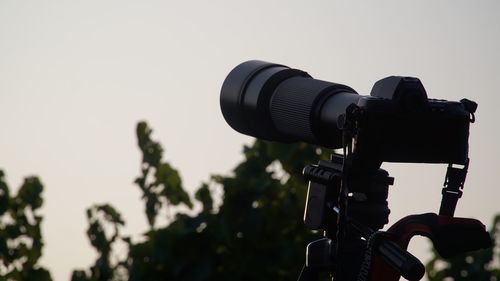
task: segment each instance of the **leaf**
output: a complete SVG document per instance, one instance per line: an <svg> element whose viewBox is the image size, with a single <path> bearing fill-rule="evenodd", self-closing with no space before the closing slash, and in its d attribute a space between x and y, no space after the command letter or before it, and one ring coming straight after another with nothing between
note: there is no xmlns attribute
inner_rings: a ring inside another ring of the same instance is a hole
<svg viewBox="0 0 500 281"><path fill-rule="evenodd" d="M156 217L161 206L161 202L158 199L157 195L153 193L147 192L146 194L145 192L146 208L146 214L150 227L154 227L155 223Z"/></svg>
<svg viewBox="0 0 500 281"><path fill-rule="evenodd" d="M35 269L31 269L25 278L24 281L52 281L52 279L50 273L46 269L42 268L33 268Z"/></svg>
<svg viewBox="0 0 500 281"><path fill-rule="evenodd" d="M152 131L148 126L146 122L140 122L137 126L136 131L138 142L139 147L143 155L143 162L151 166L156 167L160 163L162 156L163 150L160 144L154 141L150 138Z"/></svg>
<svg viewBox="0 0 500 281"><path fill-rule="evenodd" d="M81 270L74 270L72 273L71 277L71 281L90 281L90 278L87 278L85 271Z"/></svg>
<svg viewBox="0 0 500 281"><path fill-rule="evenodd" d="M189 196L182 186L181 179L178 172L167 163L161 163L157 168L155 175L155 184L162 185L163 187L161 195L165 196L170 203L174 205L178 205L182 203L192 209L192 203Z"/></svg>
<svg viewBox="0 0 500 281"><path fill-rule="evenodd" d="M124 225L125 223L122 219L120 213L112 206L108 204L103 204L105 205L98 205L96 208L97 210L102 212L105 216L105 219L110 222L121 225Z"/></svg>
<svg viewBox="0 0 500 281"><path fill-rule="evenodd" d="M208 184L204 183L197 191L195 194L195 198L202 203L203 207L203 212L211 212L213 209L213 201L209 188Z"/></svg>
<svg viewBox="0 0 500 281"><path fill-rule="evenodd" d="M10 194L9 189L4 179L4 173L1 169L0 172L0 217L8 210L9 206Z"/></svg>
<svg viewBox="0 0 500 281"><path fill-rule="evenodd" d="M16 197L17 201L22 209L25 205L30 206L32 210L38 209L42 206L43 202L41 195L43 189L43 185L37 177L26 177L23 184L19 190Z"/></svg>

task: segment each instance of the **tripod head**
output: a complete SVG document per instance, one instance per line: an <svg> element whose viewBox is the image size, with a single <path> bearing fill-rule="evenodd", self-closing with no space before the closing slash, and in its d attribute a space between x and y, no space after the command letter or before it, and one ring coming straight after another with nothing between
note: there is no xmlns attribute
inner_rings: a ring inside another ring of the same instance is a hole
<svg viewBox="0 0 500 281"><path fill-rule="evenodd" d="M405 250L412 235L428 236L442 253L449 253L451 248L460 251L489 247L492 242L480 221L453 218L456 202L461 195L468 164L468 147L469 125L473 121L477 104L467 99L457 102L429 99L423 85L417 78L391 76L376 82L369 96L361 96L348 86L314 79L306 72L281 65L258 61L249 61L239 65L229 73L222 87L220 101L224 118L236 131L267 140L285 142L303 141L329 148L343 148L343 155L333 154L330 161L321 161L316 165L306 166L303 173L309 184L304 220L306 226L314 230L324 230L325 238L309 243L306 253L306 262L299 281L316 280L318 271L329 271L336 281L389 280L398 280L400 275L410 280L420 280L424 273L424 267L418 259ZM386 232L379 231L388 221L389 210L387 199L389 186L393 184L393 178L379 166L385 161L415 163L445 163L449 165L443 193L440 215L424 215L401 220ZM473 241L460 248L442 237L450 230L445 225L461 230L455 237L465 235Z"/></svg>

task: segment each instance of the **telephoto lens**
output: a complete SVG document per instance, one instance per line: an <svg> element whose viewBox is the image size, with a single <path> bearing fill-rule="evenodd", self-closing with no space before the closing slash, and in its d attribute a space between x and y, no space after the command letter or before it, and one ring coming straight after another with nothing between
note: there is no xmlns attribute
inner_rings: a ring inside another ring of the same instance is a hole
<svg viewBox="0 0 500 281"><path fill-rule="evenodd" d="M356 104L361 97L350 87L335 83L314 79L310 75L303 71L282 65L256 60L251 60L238 65L229 73L224 82L221 90L220 103L223 115L226 121L232 128L241 133L265 140L284 142L291 142L302 141L319 145L330 148L340 148L342 144L342 133L337 127L337 118L346 112L346 108L352 103Z"/></svg>

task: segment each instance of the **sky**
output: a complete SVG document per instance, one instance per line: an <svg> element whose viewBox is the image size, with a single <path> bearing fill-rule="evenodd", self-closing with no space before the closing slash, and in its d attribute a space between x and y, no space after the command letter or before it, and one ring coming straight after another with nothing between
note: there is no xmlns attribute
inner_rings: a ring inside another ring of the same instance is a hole
<svg viewBox="0 0 500 281"><path fill-rule="evenodd" d="M85 209L94 204L109 202L121 212L127 223L124 233L137 237L148 228L139 191L132 182L139 173L140 155L136 145L135 126L139 120L147 120L154 130L153 136L164 145L166 159L179 169L186 188L192 192L213 173L226 174L242 159L242 145L251 143L253 138L236 133L225 122L219 109L219 93L224 78L235 65L250 59L265 60L304 70L315 78L349 85L362 94L368 94L374 82L389 75L413 76L420 78L430 97L456 101L466 97L480 104L470 134L470 167L463 198L459 201L456 216L479 218L489 226L494 214L500 212L497 178L500 165L499 109L500 47L500 1L287 1L283 0L223 1L128 1L30 1L0 0L0 168L6 173L9 184L15 191L27 175L38 175L44 184L43 231L45 246L41 263L50 269L55 280L69 280L72 269L88 268L96 257L85 235L86 226ZM396 181L390 192L391 223L408 214L438 211L446 165L383 164ZM421 258L428 258L428 245L420 241L411 248Z"/></svg>

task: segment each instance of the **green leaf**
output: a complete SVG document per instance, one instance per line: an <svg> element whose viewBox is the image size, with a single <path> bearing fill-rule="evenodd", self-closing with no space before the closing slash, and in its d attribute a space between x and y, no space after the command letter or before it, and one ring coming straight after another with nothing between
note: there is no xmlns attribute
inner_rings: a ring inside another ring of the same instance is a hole
<svg viewBox="0 0 500 281"><path fill-rule="evenodd" d="M30 270L25 278L22 279L25 281L52 281L52 279L50 273L46 269L42 268L34 268Z"/></svg>
<svg viewBox="0 0 500 281"><path fill-rule="evenodd" d="M104 214L106 220L113 223L121 225L124 225L125 223L122 219L120 213L112 206L108 204L103 204L105 205L100 205L96 206L96 209Z"/></svg>
<svg viewBox="0 0 500 281"><path fill-rule="evenodd" d="M147 192L146 194L145 192L146 208L146 214L150 227L153 227L155 224L156 217L161 206L161 202L159 200L157 195L153 193Z"/></svg>
<svg viewBox="0 0 500 281"><path fill-rule="evenodd" d="M136 133L139 147L143 154L143 161L144 163L154 167L160 163L162 157L163 149L159 143L152 140L151 137L152 130L148 126L146 122L140 122L136 128Z"/></svg>
<svg viewBox="0 0 500 281"><path fill-rule="evenodd" d="M0 217L8 210L9 206L10 194L9 189L4 179L4 173L1 169L0 172Z"/></svg>
<svg viewBox="0 0 500 281"><path fill-rule="evenodd" d="M43 202L41 194L43 190L43 185L37 177L26 177L23 184L19 190L16 197L17 201L22 209L25 205L30 206L32 210L34 210L42 206Z"/></svg>
<svg viewBox="0 0 500 281"><path fill-rule="evenodd" d="M204 183L197 191L195 194L195 198L202 203L203 207L203 212L211 212L213 209L213 200L209 188L208 184Z"/></svg>
<svg viewBox="0 0 500 281"><path fill-rule="evenodd" d="M74 272L73 270L71 277L71 281L91 281L91 279L89 278L87 278L85 271L81 270L75 270Z"/></svg>
<svg viewBox="0 0 500 281"><path fill-rule="evenodd" d="M181 179L178 172L174 169L167 163L161 163L158 167L155 173L155 184L161 185L163 188L161 192L161 195L165 196L170 203L174 205L178 205L182 203L192 209L192 203L188 194L184 189L182 185Z"/></svg>

